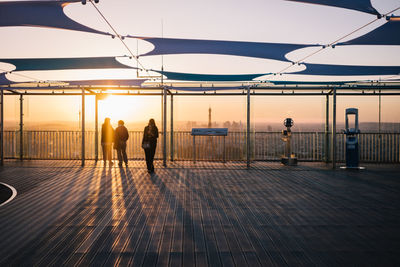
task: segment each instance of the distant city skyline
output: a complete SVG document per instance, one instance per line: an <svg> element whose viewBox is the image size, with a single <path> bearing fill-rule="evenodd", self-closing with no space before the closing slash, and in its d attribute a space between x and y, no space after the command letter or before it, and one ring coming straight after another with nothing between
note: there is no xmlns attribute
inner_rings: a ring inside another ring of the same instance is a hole
<svg viewBox="0 0 400 267"><path fill-rule="evenodd" d="M24 131L81 131L81 125L80 121L58 121L36 122L28 121L24 120ZM284 127L283 122L251 122L251 131L262 132L280 132ZM246 122L242 121L212 121L210 128L227 128L233 132L242 132L246 131ZM291 131L298 132L323 132L325 129L325 122L315 123L299 122L294 125ZM189 131L193 128L206 128L210 126L207 121L174 121L174 131ZM400 133L400 123L386 122L381 122L381 132ZM378 132L379 128L378 122L361 122L359 126L362 132ZM145 125L147 125L147 121L143 121L133 122L127 121L125 125L129 131L142 131ZM19 131L19 121L15 120L5 121L5 131ZM94 121L89 119L86 123L86 131L95 131ZM344 129L344 122L337 122L337 131L340 132ZM117 127L117 121L111 121L112 127ZM161 122L156 121L156 123L161 129ZM331 131L332 122L330 121L329 127ZM168 124L167 131L170 131L170 125ZM100 121L99 127L102 123Z"/></svg>

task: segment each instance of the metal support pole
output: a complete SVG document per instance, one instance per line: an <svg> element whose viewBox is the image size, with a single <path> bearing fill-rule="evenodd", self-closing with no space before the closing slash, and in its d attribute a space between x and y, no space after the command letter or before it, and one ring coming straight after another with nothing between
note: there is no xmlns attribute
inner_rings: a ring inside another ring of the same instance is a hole
<svg viewBox="0 0 400 267"><path fill-rule="evenodd" d="M4 92L1 88L0 90L1 91L0 102L1 102L0 111L0 133L1 137L0 135L1 140L0 141L0 166L3 166L4 164Z"/></svg>
<svg viewBox="0 0 400 267"><path fill-rule="evenodd" d="M170 115L170 121L171 119L170 126L170 160L173 161L174 161L174 131L173 118L174 116L173 111L173 94L171 94L170 97L171 102L170 103L171 108L170 109L171 114Z"/></svg>
<svg viewBox="0 0 400 267"><path fill-rule="evenodd" d="M331 141L332 147L332 168L335 169L336 167L336 88L334 88L333 91L333 111L332 109L333 114L332 131L332 143Z"/></svg>
<svg viewBox="0 0 400 267"><path fill-rule="evenodd" d="M165 87L163 90L163 134L163 166L166 167L167 148L167 97L166 93L167 91Z"/></svg>
<svg viewBox="0 0 400 267"><path fill-rule="evenodd" d="M98 141L99 143L98 137L99 133L98 135L98 97L96 93L95 100L95 160L98 161L98 155L99 153L98 148L99 146Z"/></svg>
<svg viewBox="0 0 400 267"><path fill-rule="evenodd" d="M164 100L164 90L162 89L160 94L161 96L161 132L165 133L164 132L164 110L163 106Z"/></svg>
<svg viewBox="0 0 400 267"><path fill-rule="evenodd" d="M20 98L20 156L20 160L23 160L23 153L24 149L23 142L23 124L24 126L23 119L23 96L21 93Z"/></svg>
<svg viewBox="0 0 400 267"><path fill-rule="evenodd" d="M325 162L328 163L329 161L329 125L329 94L327 94L326 97L326 110L325 127L325 143L324 147L325 155Z"/></svg>
<svg viewBox="0 0 400 267"><path fill-rule="evenodd" d="M165 133L164 124L164 107L163 109L164 105L164 91L165 91L163 87L163 65L162 63L161 70L161 85L162 89L161 90L161 117L162 123L161 128L162 126L162 132ZM163 58L162 56L162 60L163 62Z"/></svg>
<svg viewBox="0 0 400 267"><path fill-rule="evenodd" d="M379 116L378 121L379 119L378 129L379 135L381 132L381 90L379 90Z"/></svg>
<svg viewBox="0 0 400 267"><path fill-rule="evenodd" d="M247 137L246 141L247 149L247 167L249 170L250 166L250 130L250 88L248 88L247 91Z"/></svg>
<svg viewBox="0 0 400 267"><path fill-rule="evenodd" d="M82 142L81 146L82 152L81 150L82 155L82 159L81 162L83 167L85 164L85 89L82 89L82 114L81 112L82 120L81 119L82 124L81 128Z"/></svg>
<svg viewBox="0 0 400 267"><path fill-rule="evenodd" d="M378 148L375 148L378 153L378 158L379 160L382 154L382 144L381 127L381 90L379 90L379 107L378 130L379 135L378 136Z"/></svg>

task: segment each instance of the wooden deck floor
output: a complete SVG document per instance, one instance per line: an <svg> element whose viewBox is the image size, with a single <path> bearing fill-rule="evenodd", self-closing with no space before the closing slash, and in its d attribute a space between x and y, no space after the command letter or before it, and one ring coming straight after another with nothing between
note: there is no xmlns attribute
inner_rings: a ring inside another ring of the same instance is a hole
<svg viewBox="0 0 400 267"><path fill-rule="evenodd" d="M252 169L246 171L244 163L210 163L200 162L195 165L187 162L169 164L169 168L161 168L157 161L155 174L150 176L145 170L143 162L132 162L129 168L105 168L90 161L83 169L78 161L7 161L5 167L0 168L0 181L14 186L19 193L14 200L0 208L0 266L70 266L75 265L90 266L253 266L400 266L400 165L370 166L364 171L333 171L321 164L304 163L297 167L283 167L276 163L255 163Z"/></svg>

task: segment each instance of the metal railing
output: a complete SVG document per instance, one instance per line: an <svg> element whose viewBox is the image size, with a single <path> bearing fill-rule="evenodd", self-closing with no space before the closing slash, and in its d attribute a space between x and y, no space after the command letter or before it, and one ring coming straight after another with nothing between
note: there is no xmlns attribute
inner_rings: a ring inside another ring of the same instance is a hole
<svg viewBox="0 0 400 267"><path fill-rule="evenodd" d="M23 131L23 158L28 159L81 159L81 131ZM359 136L360 162L377 162L400 163L400 133L361 133ZM325 132L292 132L292 149L300 161L323 161L325 157ZM268 161L279 160L284 152L284 144L281 139L281 132L251 132L251 144L252 160L264 160ZM223 137L214 137L198 136L196 140L196 160L222 161L224 156ZM225 140L225 154L226 160L246 160L246 132L230 132ZM193 154L193 144L192 137L189 131L176 131L174 135L174 160L192 160ZM5 144L4 151L6 158L20 158L20 135L20 131L4 131ZM143 133L139 131L129 131L130 137L127 144L127 151L129 159L144 159L144 153L141 147ZM95 131L86 131L85 136L86 141L85 152L85 159L95 159ZM341 133L337 133L337 158L339 162L345 160L345 136ZM156 153L156 158L162 158L162 134L161 132ZM99 143L99 159L103 158L100 144ZM167 155L170 155L170 147L168 143ZM331 141L331 134L327 137ZM170 140L168 132L167 140Z"/></svg>

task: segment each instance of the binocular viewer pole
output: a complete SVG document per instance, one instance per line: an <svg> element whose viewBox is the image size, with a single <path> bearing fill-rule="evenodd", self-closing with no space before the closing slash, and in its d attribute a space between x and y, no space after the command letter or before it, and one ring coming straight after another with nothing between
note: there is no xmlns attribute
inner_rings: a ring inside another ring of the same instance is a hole
<svg viewBox="0 0 400 267"><path fill-rule="evenodd" d="M291 150L291 138L292 134L291 132L291 128L294 124L294 120L290 118L286 118L283 123L286 128L286 130L282 130L282 140L286 143L285 146L285 153L283 157L281 159L281 163L285 165L293 166L297 165L297 159Z"/></svg>

